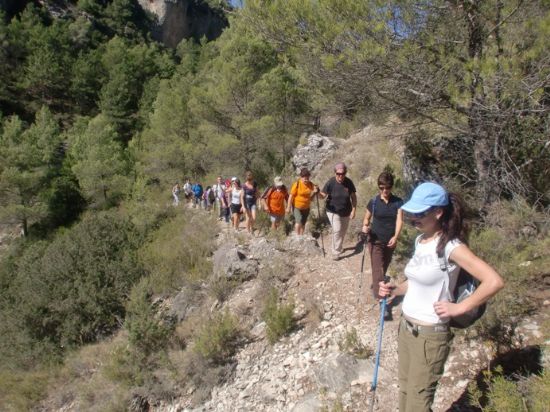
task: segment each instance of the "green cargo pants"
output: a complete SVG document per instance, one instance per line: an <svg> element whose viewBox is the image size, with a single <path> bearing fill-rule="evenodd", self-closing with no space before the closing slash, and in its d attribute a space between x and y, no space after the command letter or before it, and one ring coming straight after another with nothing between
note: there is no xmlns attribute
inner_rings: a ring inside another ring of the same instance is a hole
<svg viewBox="0 0 550 412"><path fill-rule="evenodd" d="M416 326L402 318L399 329L398 350L398 359L399 363L398 374L400 391L399 398L399 412L430 412L434 397L437 384L443 373L445 362L449 353L453 334L446 325L431 327Z"/></svg>

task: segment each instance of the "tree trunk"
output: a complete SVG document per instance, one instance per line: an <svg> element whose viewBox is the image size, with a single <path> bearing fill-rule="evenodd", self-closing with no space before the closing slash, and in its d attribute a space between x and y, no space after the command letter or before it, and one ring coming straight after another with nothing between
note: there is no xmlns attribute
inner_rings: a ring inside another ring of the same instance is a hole
<svg viewBox="0 0 550 412"><path fill-rule="evenodd" d="M480 10L481 0L467 0L462 3L468 28L468 50L469 58L473 62L472 77L470 88L469 130L474 142L474 156L478 181L477 190L480 198L482 210L494 201L499 192L499 186L493 177L493 153L495 137L493 128L489 127L490 119L487 119L487 114L484 110L486 98L483 89L483 80L480 70L480 64L484 54L485 36L483 30L483 23Z"/></svg>

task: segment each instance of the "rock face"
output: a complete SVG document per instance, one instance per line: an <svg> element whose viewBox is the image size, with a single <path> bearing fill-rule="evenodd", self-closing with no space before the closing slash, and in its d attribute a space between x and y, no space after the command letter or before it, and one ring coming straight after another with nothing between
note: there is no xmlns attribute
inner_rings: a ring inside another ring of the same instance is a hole
<svg viewBox="0 0 550 412"><path fill-rule="evenodd" d="M210 40L217 38L228 24L226 18L219 13L213 10L205 3L201 1L185 0L139 0L139 3L143 9L157 16L157 26L153 33L154 38L169 47L175 48L182 39L187 38L193 38L199 41L203 36Z"/></svg>
<svg viewBox="0 0 550 412"><path fill-rule="evenodd" d="M292 159L292 163L297 172L302 168L306 167L311 171L313 171L320 167L327 158L332 155L336 147L335 143L327 137L319 134L312 134L308 136L307 144L303 145L299 145L296 149Z"/></svg>

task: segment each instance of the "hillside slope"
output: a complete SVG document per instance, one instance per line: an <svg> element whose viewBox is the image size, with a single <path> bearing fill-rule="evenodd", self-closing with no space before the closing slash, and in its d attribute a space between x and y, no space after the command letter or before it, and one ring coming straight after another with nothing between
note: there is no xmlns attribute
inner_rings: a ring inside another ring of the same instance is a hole
<svg viewBox="0 0 550 412"><path fill-rule="evenodd" d="M261 297L266 287L266 279L259 277L243 283L222 306L248 320L243 323L250 324L252 339L236 355L233 371L225 383L212 389L210 400L198 407L192 407L191 396L183 397L175 402L158 406L155 411L193 410L198 411L303 411L333 410L364 411L370 403L369 390L373 372L373 352L376 347L379 311L370 291L370 263L367 255L361 274L362 244L356 241L357 234L373 178L384 165L398 161L399 143L390 137L398 134L396 127L369 127L342 142L331 160L325 162L312 180L321 185L330 174L335 159L344 159L350 166L350 177L358 184L360 208L358 216L351 226L346 242L344 258L336 262L322 255L320 247L330 248L330 232L313 247L315 239L296 240L293 250L285 249L275 240L238 234L240 247L249 259L260 259L260 265L270 266L277 273L277 250L285 250L284 258L291 262L293 275L277 283L286 299L296 304L295 314L300 320L298 329L289 336L271 346L265 337L265 324L259 317ZM471 410L462 406L468 385L495 356L495 347L480 341L457 337L436 396L434 411ZM400 305L393 309L396 320L385 323L375 411L395 411L398 394L397 373L397 333ZM235 242L235 233L222 226L220 244ZM528 321L526 344L539 333L537 324ZM391 276L399 276L403 262L394 262L390 268ZM358 359L352 351L370 355L365 359ZM259 251L273 249L267 260ZM191 388L190 395L201 388Z"/></svg>

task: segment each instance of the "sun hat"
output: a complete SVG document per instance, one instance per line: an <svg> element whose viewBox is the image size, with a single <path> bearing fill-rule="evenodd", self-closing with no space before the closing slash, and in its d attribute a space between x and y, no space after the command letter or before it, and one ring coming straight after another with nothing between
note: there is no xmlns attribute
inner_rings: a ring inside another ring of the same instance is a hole
<svg viewBox="0 0 550 412"><path fill-rule="evenodd" d="M274 179L274 184L276 187L283 186L283 182L280 176L276 176Z"/></svg>
<svg viewBox="0 0 550 412"><path fill-rule="evenodd" d="M232 177L231 180L231 182L233 182L237 181L237 177Z"/></svg>
<svg viewBox="0 0 550 412"><path fill-rule="evenodd" d="M432 207L441 206L447 206L449 203L449 197L447 192L443 187L438 184L430 182L426 182L421 184L415 188L409 201L408 201L402 206L402 210L409 213L421 213L426 211Z"/></svg>

